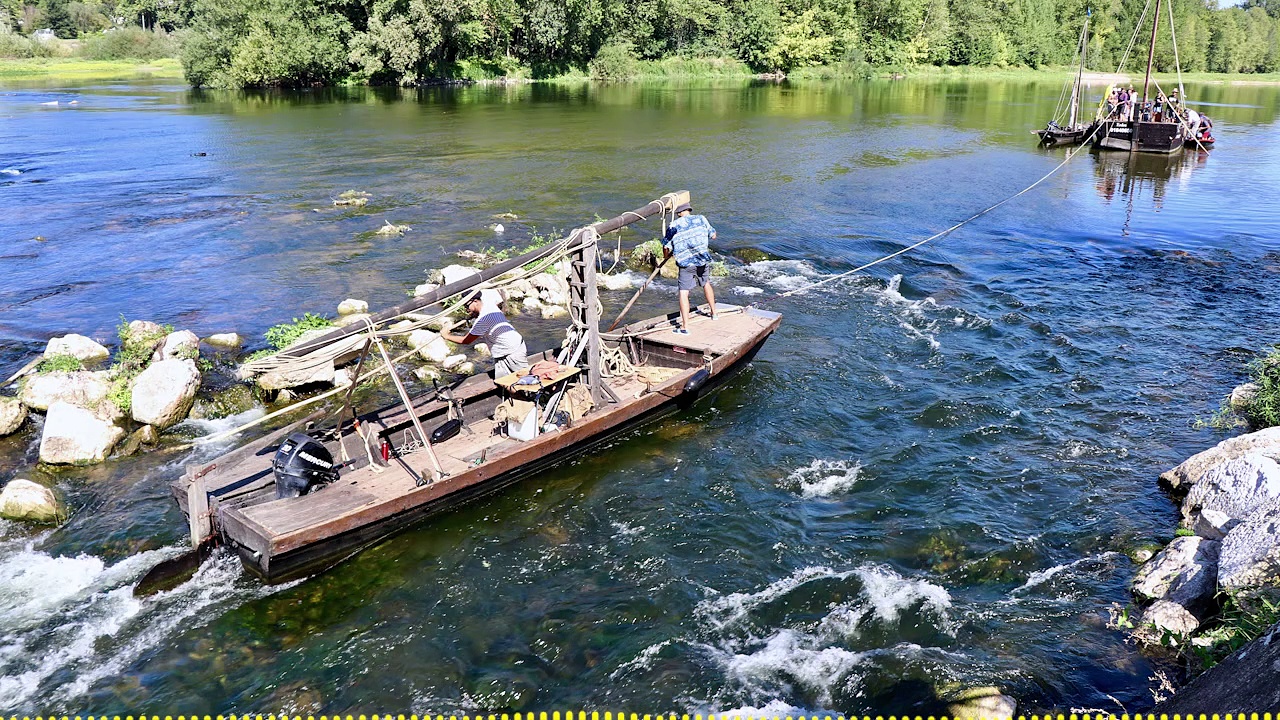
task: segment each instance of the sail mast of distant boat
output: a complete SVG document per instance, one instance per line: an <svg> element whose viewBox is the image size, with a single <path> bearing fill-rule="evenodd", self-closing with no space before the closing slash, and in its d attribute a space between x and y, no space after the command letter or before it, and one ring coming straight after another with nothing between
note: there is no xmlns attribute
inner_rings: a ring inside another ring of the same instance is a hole
<svg viewBox="0 0 1280 720"><path fill-rule="evenodd" d="M1150 79L1154 56L1154 52L1157 36L1157 31L1160 17L1159 13L1161 4L1161 0L1156 0L1155 10L1154 14L1146 72L1144 80L1142 102L1139 109L1145 109L1147 104Z"/></svg>
<svg viewBox="0 0 1280 720"><path fill-rule="evenodd" d="M1076 125L1078 116L1078 107L1080 102L1082 77L1085 59L1085 51L1087 40L1087 33L1089 16L1087 14L1079 43L1080 57L1076 80L1073 85L1070 106L1070 113L1068 127L1074 129Z"/></svg>

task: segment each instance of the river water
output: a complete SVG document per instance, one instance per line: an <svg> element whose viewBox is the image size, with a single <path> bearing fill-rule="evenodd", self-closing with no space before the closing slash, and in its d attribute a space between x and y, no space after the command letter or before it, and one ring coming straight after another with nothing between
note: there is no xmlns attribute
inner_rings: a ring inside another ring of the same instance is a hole
<svg viewBox="0 0 1280 720"><path fill-rule="evenodd" d="M766 304L785 319L752 366L708 402L633 432L600 451L369 549L328 572L287 586L263 587L227 556L215 556L192 581L155 598L133 599L129 588L152 564L181 550L185 524L165 491L189 457L157 453L78 470L36 468L33 431L0 441L0 481L27 476L57 486L74 512L56 531L0 523L0 710L8 712L461 712L579 707L647 711L930 713L936 689L994 684L1019 700L1021 708L1145 709L1160 666L1104 626L1109 606L1127 602L1135 549L1171 538L1177 507L1156 488L1156 474L1223 436L1201 427L1256 351L1279 339L1280 211L1280 89L1264 86L1192 86L1217 124L1218 148L1170 160L1081 154L1037 188L946 238L857 276ZM537 86L219 94L154 83L0 89L0 374L9 375L55 334L74 331L109 340L121 315L260 338L266 326L355 297L387 307L462 249L509 246L635 207L669 190L686 189L719 230L718 252L753 247L780 259L732 265L716 289L723 302L760 301L899 249L1031 184L1065 157L1036 147L1028 130L1044 123L1061 91L1057 83L911 80L831 84ZM674 307L674 288L664 282L642 299L635 317ZM557 323L519 318L534 347L556 342ZM348 188L372 193L365 209L332 209L330 199ZM372 234L385 220L413 227L399 239ZM651 222L622 235L627 247L658 232ZM184 429L191 434L235 424L234 417ZM618 309L631 293L615 290L604 301Z"/></svg>

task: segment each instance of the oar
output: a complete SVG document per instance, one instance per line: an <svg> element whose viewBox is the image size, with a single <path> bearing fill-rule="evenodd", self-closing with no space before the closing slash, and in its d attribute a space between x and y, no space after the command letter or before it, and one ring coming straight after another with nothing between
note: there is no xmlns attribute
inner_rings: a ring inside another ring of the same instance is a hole
<svg viewBox="0 0 1280 720"><path fill-rule="evenodd" d="M166 560L153 567L135 586L133 593L135 597L143 597L174 588L191 578L203 563L212 553L217 544L217 535L211 535L202 542L200 546L177 557Z"/></svg>
<svg viewBox="0 0 1280 720"><path fill-rule="evenodd" d="M40 364L45 358L41 354L24 366L8 379L0 383L0 387L6 386L27 374Z"/></svg>
<svg viewBox="0 0 1280 720"><path fill-rule="evenodd" d="M663 266L670 260L670 256L666 256L658 265L626 305L610 327L605 332L610 332L615 329L632 306L654 278L658 275Z"/></svg>

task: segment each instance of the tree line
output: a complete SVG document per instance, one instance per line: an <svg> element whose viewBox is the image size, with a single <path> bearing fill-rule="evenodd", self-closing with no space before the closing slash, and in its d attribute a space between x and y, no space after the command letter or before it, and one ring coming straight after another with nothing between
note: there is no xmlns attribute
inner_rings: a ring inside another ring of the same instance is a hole
<svg viewBox="0 0 1280 720"><path fill-rule="evenodd" d="M240 87L358 83L411 85L439 78L550 77L578 72L619 79L642 71L646 63L671 59L728 58L758 73L826 65L854 74L873 68L924 65L1039 66L1072 64L1082 21L1091 12L1088 66L1092 70L1113 71L1132 41L1144 0L39 0L0 0L0 22L21 33L47 26L63 37L85 36L124 22L180 34L185 72L192 85ZM1248 0L1244 6L1217 7L1216 0L1169 0L1182 70L1243 73L1280 72L1280 0ZM1168 33L1169 9L1163 9L1155 56L1158 69L1172 72L1176 58ZM1145 64L1150 29L1136 32L1127 68L1131 70Z"/></svg>

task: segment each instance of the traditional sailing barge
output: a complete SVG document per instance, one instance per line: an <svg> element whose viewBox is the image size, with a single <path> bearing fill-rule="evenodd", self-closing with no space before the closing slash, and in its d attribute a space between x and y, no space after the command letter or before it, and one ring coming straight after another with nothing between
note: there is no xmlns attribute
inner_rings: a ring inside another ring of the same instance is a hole
<svg viewBox="0 0 1280 720"><path fill-rule="evenodd" d="M613 434L691 402L742 368L780 324L780 314L754 308L720 305L717 319L698 318L687 335L671 333L673 314L633 323L614 333L601 333L596 278L597 238L633 222L675 209L689 195L672 193L637 210L575 231L568 239L501 264L371 318L368 326L343 328L283 353L303 363L309 355L366 336L353 390L373 346L391 367L375 327L481 287L498 285L525 266L562 253L570 258L571 329L564 347L530 356L530 362L555 359L562 367L553 377L542 379L526 393L484 375L472 376L454 388L411 398L390 368L403 403L364 414L351 412L350 403L333 418L319 413L206 463L190 466L171 489L191 526L193 543L201 548L219 542L235 549L247 567L272 583L315 572L430 515L493 492L584 451ZM512 406L511 395L522 394L533 406L532 414L504 422L491 418L499 405ZM305 494L287 498L289 484L298 482ZM577 398L574 412L564 412L568 396Z"/></svg>

